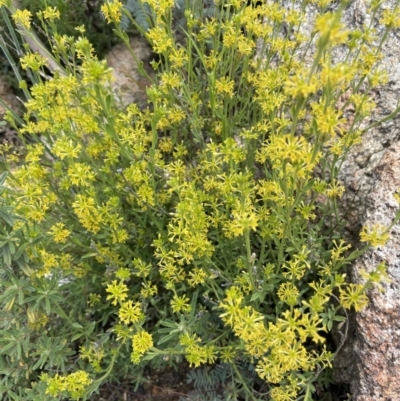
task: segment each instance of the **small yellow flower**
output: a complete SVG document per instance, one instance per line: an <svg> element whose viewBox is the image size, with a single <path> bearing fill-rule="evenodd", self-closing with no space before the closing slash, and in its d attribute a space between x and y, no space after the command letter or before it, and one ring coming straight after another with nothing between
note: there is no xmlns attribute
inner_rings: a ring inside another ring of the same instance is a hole
<svg viewBox="0 0 400 401"><path fill-rule="evenodd" d="M391 10L389 9L383 10L381 17L379 21L379 22L387 27L392 29L396 29L400 27L400 9L398 6L395 10Z"/></svg>
<svg viewBox="0 0 400 401"><path fill-rule="evenodd" d="M153 347L153 342L152 335L143 330L133 336L132 340L132 344L134 352L139 354L143 354L147 351L152 347Z"/></svg>
<svg viewBox="0 0 400 401"><path fill-rule="evenodd" d="M232 211L233 219L227 222L223 229L227 237L231 238L240 236L244 234L247 230L251 230L256 231L258 224L258 218L256 214L250 210L251 211Z"/></svg>
<svg viewBox="0 0 400 401"><path fill-rule="evenodd" d="M257 373L260 377L266 381L276 384L280 382L284 379L286 372L281 368L279 363L269 356L265 356L258 361L255 369Z"/></svg>
<svg viewBox="0 0 400 401"><path fill-rule="evenodd" d="M172 66L177 69L183 67L184 65L188 60L188 56L185 49L181 47L179 48L174 48L168 56Z"/></svg>
<svg viewBox="0 0 400 401"><path fill-rule="evenodd" d="M121 281L118 285L116 280L115 280L111 282L113 283L107 286L106 291L107 292L111 294L107 296L106 300L113 299L112 304L116 306L118 302L122 302L127 296L128 289L126 285Z"/></svg>
<svg viewBox="0 0 400 401"><path fill-rule="evenodd" d="M308 307L312 313L320 313L323 309L325 304L329 301L329 297L327 296L322 295L319 293L315 293L309 300L309 302L303 300L302 303L304 307Z"/></svg>
<svg viewBox="0 0 400 401"><path fill-rule="evenodd" d="M169 88L173 89L178 88L181 84L181 78L180 78L177 73L167 71L160 74L160 87L163 88Z"/></svg>
<svg viewBox="0 0 400 401"><path fill-rule="evenodd" d="M389 239L390 236L388 232L386 232L387 228L380 224L376 224L371 227L363 227L360 233L360 238L361 242L367 242L373 247L384 246Z"/></svg>
<svg viewBox="0 0 400 401"><path fill-rule="evenodd" d="M201 342L201 339L195 334L189 335L191 334L186 333L182 335L181 335L179 339L180 344L185 347L187 347L187 348L196 346L197 344Z"/></svg>
<svg viewBox="0 0 400 401"><path fill-rule="evenodd" d="M76 27L75 26L75 30L79 32L83 35L85 34L86 30L85 26L83 25L81 25Z"/></svg>
<svg viewBox="0 0 400 401"><path fill-rule="evenodd" d="M317 89L317 82L315 77L308 78L307 72L303 72L303 74L297 74L292 76L287 79L284 85L284 90L287 95L293 98L302 97L307 97L311 94L315 93Z"/></svg>
<svg viewBox="0 0 400 401"><path fill-rule="evenodd" d="M25 70L29 68L34 71L39 71L39 69L47 64L47 60L40 55L36 53L29 53L20 59L21 67Z"/></svg>
<svg viewBox="0 0 400 401"><path fill-rule="evenodd" d="M76 399L82 397L87 387L92 383L92 379L90 379L88 373L82 370L72 373L65 377L67 391L69 392L72 398Z"/></svg>
<svg viewBox="0 0 400 401"><path fill-rule="evenodd" d="M189 277L188 282L190 286L195 287L196 285L203 284L205 281L207 277L207 276L203 269L199 268L195 268L190 272L189 273Z"/></svg>
<svg viewBox="0 0 400 401"><path fill-rule="evenodd" d="M270 393L271 397L274 401L293 401L297 399L297 390L291 386L279 386L273 388Z"/></svg>
<svg viewBox="0 0 400 401"><path fill-rule="evenodd" d="M354 284L350 283L345 289L340 288L340 301L344 308L350 309L353 306L356 312L362 310L368 303L368 299L364 291L364 286L360 284Z"/></svg>
<svg viewBox="0 0 400 401"><path fill-rule="evenodd" d="M218 58L218 54L216 54L214 49L210 51L210 55L208 56L204 56L205 62L206 67L210 69L211 71L217 64L219 59Z"/></svg>
<svg viewBox="0 0 400 401"><path fill-rule="evenodd" d="M212 363L213 360L215 360L215 356L213 354L213 347L204 347L197 345L193 345L195 346L188 347L186 351L186 358L189 363L189 366L192 367L192 366L197 367L208 362Z"/></svg>
<svg viewBox="0 0 400 401"><path fill-rule="evenodd" d="M299 292L297 288L291 283L282 283L279 288L277 294L279 298L290 306L294 306L298 303L297 299L299 295Z"/></svg>
<svg viewBox="0 0 400 401"><path fill-rule="evenodd" d="M375 270L369 272L361 269L360 273L361 277L366 280L365 287L370 288L373 284L381 292L385 291L381 283L391 283L391 280L387 272L387 267L384 261L378 264Z"/></svg>
<svg viewBox="0 0 400 401"><path fill-rule="evenodd" d="M114 244L121 244L126 242L129 237L129 236L128 232L124 229L120 229L113 232L112 233L111 238L111 242Z"/></svg>
<svg viewBox="0 0 400 401"><path fill-rule="evenodd" d="M296 207L296 212L297 212L301 215L303 219L308 220L317 218L316 217L316 215L312 212L315 210L315 206L311 204L304 204L304 202L302 201L299 206Z"/></svg>
<svg viewBox="0 0 400 401"><path fill-rule="evenodd" d="M34 146L28 145L27 148L28 152L25 158L25 161L32 164L37 163L40 161L41 157L44 152L44 146L39 144Z"/></svg>
<svg viewBox="0 0 400 401"><path fill-rule="evenodd" d="M283 268L287 271L283 272L283 276L290 279L297 278L295 279L299 280L304 276L306 269L306 265L299 260L298 259L294 259L287 262L283 265Z"/></svg>
<svg viewBox="0 0 400 401"><path fill-rule="evenodd" d="M238 51L241 56L247 56L251 54L252 53L255 46L255 42L251 39L245 38L243 35L238 38L237 46L238 44Z"/></svg>
<svg viewBox="0 0 400 401"><path fill-rule="evenodd" d="M170 49L173 45L173 41L172 40L165 28L161 26L156 26L148 31L147 36L150 40L153 50L157 53L161 53L165 52Z"/></svg>
<svg viewBox="0 0 400 401"><path fill-rule="evenodd" d="M164 137L159 140L159 148L160 148L162 152L169 153L171 153L173 149L173 144L172 139L168 137Z"/></svg>
<svg viewBox="0 0 400 401"><path fill-rule="evenodd" d="M81 70L83 74L83 80L82 80L84 84L99 83L108 84L112 79L112 70L107 66L107 62L104 60L100 61L96 59L90 59L86 60L82 63Z"/></svg>
<svg viewBox="0 0 400 401"><path fill-rule="evenodd" d="M230 80L225 77L224 77L215 83L215 88L217 93L221 95L224 95L231 98L233 95L234 81Z"/></svg>
<svg viewBox="0 0 400 401"><path fill-rule="evenodd" d="M135 270L134 274L139 277L144 278L148 277L151 271L152 266L150 265L152 264L147 264L142 260L138 258L134 258L132 262L132 264Z"/></svg>
<svg viewBox="0 0 400 401"><path fill-rule="evenodd" d="M191 308L190 304L188 303L189 299L188 297L184 295L181 297L177 296L179 295L174 295L174 296L170 303L172 308L173 312L177 313L178 312L190 312Z"/></svg>
<svg viewBox="0 0 400 401"><path fill-rule="evenodd" d="M60 14L59 10L55 7L47 7L43 12L39 12L38 14L39 16L43 16L44 19L48 20L53 21L56 19L60 19Z"/></svg>
<svg viewBox="0 0 400 401"><path fill-rule="evenodd" d="M123 5L121 2L117 1L113 1L111 2L107 1L104 5L101 6L101 10L103 13L108 23L119 23L121 19L122 13L122 9Z"/></svg>
<svg viewBox="0 0 400 401"><path fill-rule="evenodd" d="M237 42L237 33L233 27L231 26L227 26L223 36L223 44L226 48L230 48L235 46Z"/></svg>
<svg viewBox="0 0 400 401"><path fill-rule="evenodd" d="M18 9L12 16L16 24L22 25L24 28L28 29L30 28L32 15L29 10L22 10Z"/></svg>
<svg viewBox="0 0 400 401"><path fill-rule="evenodd" d="M344 258L343 256L342 256L345 251L351 248L351 245L349 244L346 245L345 241L341 240L340 240L338 244L336 240L333 240L333 246L330 252L331 252L331 257L332 261L337 261Z"/></svg>
<svg viewBox="0 0 400 401"><path fill-rule="evenodd" d="M329 43L330 44L338 44L343 43L347 40L348 36L348 31L342 28L345 26L341 23L339 13L333 13L329 12L324 14L319 15L316 19L315 26L314 30L319 32L320 38L320 46L325 46Z"/></svg>
<svg viewBox="0 0 400 401"><path fill-rule="evenodd" d="M94 56L94 49L92 45L86 37L80 36L74 43L75 47L75 51L78 58L84 60L89 60L96 61Z"/></svg>
<svg viewBox="0 0 400 401"><path fill-rule="evenodd" d="M126 324L133 323L135 323L142 319L144 316L141 310L139 301L134 304L134 306L131 300L130 301L124 302L121 306L118 313L120 320Z"/></svg>
<svg viewBox="0 0 400 401"><path fill-rule="evenodd" d="M101 296L100 295L95 293L90 293L92 294L89 294L88 304L91 308L92 307L97 304L101 300Z"/></svg>
<svg viewBox="0 0 400 401"><path fill-rule="evenodd" d="M68 240L67 239L71 233L66 227L64 223L57 223L51 227L50 230L50 234L52 234L54 239L54 242L59 243L64 243Z"/></svg>
<svg viewBox="0 0 400 401"><path fill-rule="evenodd" d="M326 195L330 198L340 198L343 194L345 191L345 189L343 185L339 182L335 180L331 183L328 186L325 191Z"/></svg>
<svg viewBox="0 0 400 401"><path fill-rule="evenodd" d="M92 383L92 379L89 378L89 373L82 371L78 371L65 376L61 376L57 374L51 378L46 374L42 374L40 377L41 381L47 383L46 393L53 396L57 396L64 391L68 392L71 398L76 399L81 398L84 394L88 386Z"/></svg>
<svg viewBox="0 0 400 401"><path fill-rule="evenodd" d="M130 269L126 268L120 268L115 272L116 277L122 280L128 280L130 277L130 273L131 275Z"/></svg>
<svg viewBox="0 0 400 401"><path fill-rule="evenodd" d="M146 1L155 12L155 13L159 19L161 16L165 16L168 11L175 5L175 1L173 0L146 0Z"/></svg>
<svg viewBox="0 0 400 401"><path fill-rule="evenodd" d="M222 362L227 363L231 363L234 361L236 354L234 347L228 346L220 350L220 358Z"/></svg>
<svg viewBox="0 0 400 401"><path fill-rule="evenodd" d="M140 294L143 298L149 298L157 294L158 290L156 285L152 285L144 283L142 283L143 288L141 289Z"/></svg>
<svg viewBox="0 0 400 401"><path fill-rule="evenodd" d="M68 172L68 176L72 185L87 187L91 185L91 182L95 179L95 175L91 167L82 163L75 163L69 167Z"/></svg>

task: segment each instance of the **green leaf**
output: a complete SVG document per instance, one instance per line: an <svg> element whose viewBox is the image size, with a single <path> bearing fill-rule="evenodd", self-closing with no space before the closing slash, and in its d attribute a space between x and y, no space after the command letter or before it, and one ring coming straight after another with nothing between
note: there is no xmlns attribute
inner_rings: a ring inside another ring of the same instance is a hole
<svg viewBox="0 0 400 401"><path fill-rule="evenodd" d="M95 327L95 322L92 322L88 327L85 332L85 334L88 338L90 335L93 331Z"/></svg>
<svg viewBox="0 0 400 401"><path fill-rule="evenodd" d="M141 359L144 360L148 361L153 359L160 354L154 353L148 353Z"/></svg>
<svg viewBox="0 0 400 401"><path fill-rule="evenodd" d="M81 246L83 246L82 242L76 237L70 237L69 240L70 241L75 244Z"/></svg>
<svg viewBox="0 0 400 401"><path fill-rule="evenodd" d="M76 334L72 336L71 341L72 342L84 336L84 333L82 332L78 333L76 333Z"/></svg>
<svg viewBox="0 0 400 401"><path fill-rule="evenodd" d="M29 245L29 243L24 243L20 245L19 246L16 253L14 255L14 260L15 260L19 259L24 252L25 250Z"/></svg>
<svg viewBox="0 0 400 401"><path fill-rule="evenodd" d="M15 223L15 221L13 217L8 213L3 210L6 208L2 208L1 210L0 208L0 218L4 220L10 227L13 227Z"/></svg>
<svg viewBox="0 0 400 401"><path fill-rule="evenodd" d="M11 354L15 352L11 352L7 353L5 352L9 350L16 345L15 344L14 342L9 342L9 343L3 346L0 351L1 354Z"/></svg>
<svg viewBox="0 0 400 401"><path fill-rule="evenodd" d="M11 253L8 244L2 247L3 254L3 259L6 266L10 267L11 265Z"/></svg>
<svg viewBox="0 0 400 401"><path fill-rule="evenodd" d="M191 305L191 310L190 315L193 319L194 314L195 314L199 290L197 289L192 296Z"/></svg>
<svg viewBox="0 0 400 401"><path fill-rule="evenodd" d="M159 329L157 332L161 334L166 333L171 333L171 329L169 328L161 328L163 329ZM178 332L180 330L175 329L174 332Z"/></svg>
<svg viewBox="0 0 400 401"><path fill-rule="evenodd" d="M254 301L258 299L262 302L264 299L267 293L266 291L258 291L254 293L251 298L250 301Z"/></svg>
<svg viewBox="0 0 400 401"><path fill-rule="evenodd" d="M31 277L33 273L33 271L32 271L24 258L20 258L16 260L15 261L18 266L26 276Z"/></svg>
<svg viewBox="0 0 400 401"><path fill-rule="evenodd" d="M16 394L16 393L12 391L8 391L7 394L8 395L10 395L14 401L21 401L21 400L20 396Z"/></svg>
<svg viewBox="0 0 400 401"><path fill-rule="evenodd" d="M53 311L55 312L64 319L67 320L69 320L68 316L65 313L62 309L56 306L53 306Z"/></svg>
<svg viewBox="0 0 400 401"><path fill-rule="evenodd" d="M91 253L86 254L80 257L80 259L85 259L97 256L97 253L95 253L91 252Z"/></svg>
<svg viewBox="0 0 400 401"><path fill-rule="evenodd" d="M0 174L0 185L4 185L6 179L8 175L8 172L6 171Z"/></svg>
<svg viewBox="0 0 400 401"><path fill-rule="evenodd" d="M160 324L161 325L166 327L175 328L177 327L177 324L175 322L164 320L166 321L161 321Z"/></svg>
<svg viewBox="0 0 400 401"><path fill-rule="evenodd" d="M105 99L105 103L106 105L107 111L109 111L111 107L112 99L110 94L107 94Z"/></svg>
<svg viewBox="0 0 400 401"><path fill-rule="evenodd" d="M10 286L9 286L5 292L0 296L0 301L3 303L8 303L15 300L18 294L18 290L16 286L14 285Z"/></svg>
<svg viewBox="0 0 400 401"><path fill-rule="evenodd" d="M176 332L174 333L172 333L168 335L162 337L157 343L157 345L160 345L169 341L173 339L173 338L178 336L178 333Z"/></svg>

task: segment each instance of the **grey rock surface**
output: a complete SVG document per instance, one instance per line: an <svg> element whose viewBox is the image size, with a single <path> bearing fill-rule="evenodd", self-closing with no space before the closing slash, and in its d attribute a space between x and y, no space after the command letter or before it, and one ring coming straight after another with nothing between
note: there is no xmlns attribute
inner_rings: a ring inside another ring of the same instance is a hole
<svg viewBox="0 0 400 401"><path fill-rule="evenodd" d="M391 232L391 240L384 246L372 249L357 260L353 267L353 280L357 282L363 282L359 274L361 269L371 271L378 263L385 262L388 267L388 273L391 283L382 283L382 292L373 289L369 295L370 301L368 307L363 310L356 315L356 327L354 341L354 360L355 364L354 375L351 381L351 391L354 399L358 401L390 401L400 400L400 253L400 225L396 223ZM399 207L397 201L393 195L400 187L400 142L396 141L385 151L382 159L372 172L373 188L363 201L365 205L365 214L363 223L368 225L381 224L387 227L391 224Z"/></svg>
<svg viewBox="0 0 400 401"><path fill-rule="evenodd" d="M349 338L335 361L335 380L350 383L352 399L356 401L391 401L400 400L400 265L398 258L400 251L400 224L392 228L392 239L383 247L373 249L358 259L351 268L350 275L353 282L361 282L360 270L372 271L380 262L386 262L391 284L383 284L383 292L375 290L369 292L369 305L362 311L354 315L350 322ZM356 245L361 226L379 224L388 226L392 223L399 206L393 195L400 187L400 116L393 120L382 124L372 129L365 134L362 141L351 150L342 168L340 177L346 188L346 193L343 199L342 208L344 212L351 211L347 214L348 226L347 237ZM383 59L380 65L388 72L389 82L371 95L376 103L376 107L369 121L365 121L366 126L384 118L396 109L400 95L400 38L396 32L392 31L382 49ZM344 20L349 27L355 28L369 19L364 0L353 1L344 14ZM388 9L394 6L395 1L386 1L383 6ZM383 31L377 27L377 36L382 37Z"/></svg>
<svg viewBox="0 0 400 401"><path fill-rule="evenodd" d="M380 262L386 262L391 283L382 285L383 293L375 290L369 292L369 305L352 319L348 346L343 349L336 362L335 378L350 382L352 399L356 401L400 401L400 225L396 224L391 231L391 239L385 246L370 250L356 261L351 269L352 282L361 282L360 270L372 271ZM343 200L343 210L352 210L347 218L349 222L347 235L356 243L361 226L378 224L387 226L391 224L399 207L394 195L400 187L400 116L372 129L365 134L361 143L353 148L343 166L340 177L346 187L346 194ZM388 73L389 80L387 84L371 94L376 104L376 109L367 124L371 124L388 116L396 107L400 98L400 38L397 33L392 31L382 49L383 57L381 65ZM358 0L352 3L343 16L350 26L357 27L359 23L368 19L364 1ZM394 6L395 1L384 1L384 8L390 8ZM378 37L383 35L382 31L377 30Z"/></svg>
<svg viewBox="0 0 400 401"><path fill-rule="evenodd" d="M146 89L150 84L150 80L140 75L138 71L136 60L127 47L123 43L113 47L110 52L106 55L106 59L109 66L113 69L114 81L112 84L116 99L117 99L123 108L132 103L136 103L141 107L145 106L147 98ZM130 46L137 60L143 62L145 70L150 76L153 72L149 64L152 53L151 48L145 39L140 37L132 37L130 40Z"/></svg>

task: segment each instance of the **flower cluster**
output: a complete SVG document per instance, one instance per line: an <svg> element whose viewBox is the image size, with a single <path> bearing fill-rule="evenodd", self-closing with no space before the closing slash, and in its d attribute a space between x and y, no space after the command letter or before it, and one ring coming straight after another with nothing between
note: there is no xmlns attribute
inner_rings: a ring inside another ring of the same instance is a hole
<svg viewBox="0 0 400 401"><path fill-rule="evenodd" d="M148 15L149 28L144 34L160 60L152 62L156 75L140 70L152 82L147 89L148 105L121 107L111 88L111 71L106 62L97 58L81 27L77 39L57 34L58 9L48 8L38 16L46 32L53 32L52 51L64 69L48 80L42 79L48 60L30 51L19 60L36 80L30 89L20 137L30 136L19 166L14 166L6 199L26 222L26 230L33 239L28 252L33 267L23 268L40 288L33 312L28 308L31 326L69 329L71 341L79 345L79 363L99 378L141 377L145 364L156 366L186 358L192 368L221 361L233 365L234 379L243 398L254 398L255 391L236 367L252 364L259 377L271 386L270 397L275 401L299 399L312 390L316 372L330 366L333 355L325 343L333 322L342 319L339 307L331 302L333 293L342 308L362 309L367 303L366 290L386 275L382 266L372 273L364 273L367 285L346 284L344 268L358 253L340 238L341 221L337 203L345 191L337 172L351 146L360 140L364 120L374 107L369 94L384 78L376 67L380 52L366 49L373 43L367 29L350 34L341 21L342 1L335 11L325 12L329 1L313 1L319 11L311 39L299 33L304 12L282 8L278 3L253 4L239 0L216 2L215 9L205 11L202 2L192 2L192 9L184 12L185 24L173 30L173 0L149 0L140 5ZM85 397L92 379L80 369L67 375L41 375L49 396ZM101 9L107 21L115 24L117 35L129 45L126 33L121 30L122 2L106 1ZM362 229L361 240L375 247L388 241L387 229L378 225ZM77 370L71 356L74 351L68 350L66 358L52 359L47 366ZM16 24L30 30L31 14L20 9L12 14ZM330 54L338 48L347 52L346 63L334 62ZM8 300L5 310L23 304L24 289L17 292L19 298ZM389 29L397 24L384 12L380 22Z"/></svg>
<svg viewBox="0 0 400 401"><path fill-rule="evenodd" d="M54 397L59 395L66 394L73 400L77 400L83 396L86 389L91 383L92 381L89 377L88 373L83 371L77 371L66 376L61 376L57 374L52 377L45 373L41 375L41 380L47 384L46 394L48 394Z"/></svg>

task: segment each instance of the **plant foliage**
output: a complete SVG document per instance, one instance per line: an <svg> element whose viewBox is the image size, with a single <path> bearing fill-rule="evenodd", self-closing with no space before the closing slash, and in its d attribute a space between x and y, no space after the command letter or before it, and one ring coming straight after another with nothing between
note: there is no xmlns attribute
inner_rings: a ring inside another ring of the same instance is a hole
<svg viewBox="0 0 400 401"><path fill-rule="evenodd" d="M1 218L7 223L1 238L1 304L4 314L1 332L4 400L34 400L88 399L104 383L129 379L139 385L145 368L179 364L185 357L191 368L215 365L207 374L200 370L190 373L198 396L208 389L218 398L254 400L311 400L321 371L330 368L335 352L327 346L326 336L335 321L343 321L343 309L361 310L367 303L366 291L386 275L383 263L365 276L364 284L346 283L346 267L369 246L384 245L390 227L364 227L360 237L367 247L354 250L342 238L343 225L337 205L345 189L338 179L339 169L349 151L367 129L363 123L374 107L370 92L386 80L379 66L381 43L375 47L374 25L381 25L386 35L397 23L398 7L388 13L380 9L380 2L370 2L370 21L361 30L351 31L340 21L346 3L315 2L318 10L312 35L305 36L300 29L310 1L298 1L298 7L286 9L275 2L269 3L218 0L212 17L196 18L204 12L203 2L185 2L185 42L175 40L172 0L146 0L141 10L150 10L149 27L139 24L119 1L108 1L101 7L107 22L115 24L115 32L129 47L129 37L121 28L121 17L125 14L146 38L160 59L151 63L157 74L147 90L149 107L142 111L134 103L124 108L114 99L109 66L97 57L82 28L78 38L57 34L60 11L48 6L37 16L52 45L51 59L60 65L50 78L46 74L49 58L27 51L18 62L31 74L34 86L19 82L26 94L26 113L20 126L10 112L7 117L26 145L23 161L2 147L9 173L8 190L3 189ZM2 0L23 38L31 32L32 16L29 10L16 9L6 0ZM332 55L338 47L346 52L345 61L335 61ZM225 379L227 383L221 394L219 386Z"/></svg>
<svg viewBox="0 0 400 401"><path fill-rule="evenodd" d="M125 5L126 10L130 13L130 15L134 20L140 27L142 29L147 32L150 28L149 20L152 16L150 6L146 3L142 3L136 0L128 0ZM121 30L127 30L131 24L130 19L124 14L121 19Z"/></svg>
<svg viewBox="0 0 400 401"><path fill-rule="evenodd" d="M217 364L214 368L210 369L206 368L201 368L190 370L187 376L187 381L189 384L193 384L194 390L188 393L188 395L180 398L180 401L222 401L228 399L229 384L227 384L232 377L232 368L227 364Z"/></svg>
<svg viewBox="0 0 400 401"><path fill-rule="evenodd" d="M138 26L140 30L147 32L151 26L151 21L154 21L155 15L150 6L149 3L143 2L139 0L127 0L124 12L121 19L121 30L127 30L131 25L131 21ZM172 10L173 18L173 26L176 30L188 28L185 14L186 5L184 0L175 0ZM216 16L216 6L214 0L203 0L201 3L201 7L194 7L196 13L193 18L200 19L212 18Z"/></svg>

